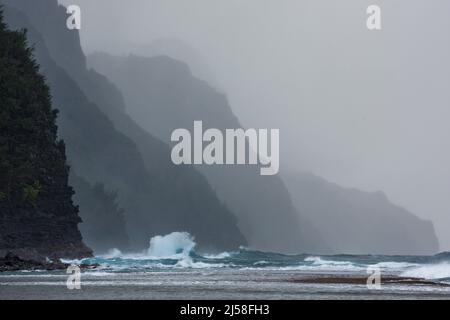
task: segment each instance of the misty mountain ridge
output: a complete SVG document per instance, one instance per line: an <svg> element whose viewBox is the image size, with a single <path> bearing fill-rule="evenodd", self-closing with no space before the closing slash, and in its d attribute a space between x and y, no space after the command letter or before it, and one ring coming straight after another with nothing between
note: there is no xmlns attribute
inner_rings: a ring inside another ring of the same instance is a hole
<svg viewBox="0 0 450 320"><path fill-rule="evenodd" d="M86 218L101 216L111 209L112 226L101 230L102 226L91 219L91 230L81 227L82 232L98 235L94 248L104 251L107 247L109 230L117 230L116 246L136 250L145 249L151 236L176 231L187 231L194 235L202 249L231 250L247 243L254 249L287 253L375 252L386 253L435 253L438 247L432 224L418 219L407 211L393 205L380 195L367 196L363 193L342 191L340 187L328 188L327 183L319 183L314 179L288 181L288 189L281 177L259 177L258 167L176 166L170 162L170 133L176 128L190 128L195 120L202 120L206 128L241 128L240 122L231 109L226 96L192 74L187 64L166 56L144 57L133 55L126 57L116 57L100 53L89 56L87 61L81 48L78 32L65 29L65 9L54 0L37 1L17 0L0 0L7 5L7 22L15 28L29 28L29 38L36 48L36 55L51 88L54 103L62 111L58 120L60 128L59 134L66 142L69 161L77 175L72 178L75 188L81 188L77 200ZM377 247L377 234L385 234L391 243L383 242ZM330 199L328 204L319 200L326 195ZM329 223L339 216L337 224ZM349 230L348 221L352 221L353 225ZM48 19L41 19L44 13Z"/></svg>
<svg viewBox="0 0 450 320"><path fill-rule="evenodd" d="M170 57L179 61L185 62L192 73L193 76L206 82L217 90L221 92L221 87L208 64L209 63L205 63L205 57L199 53L200 52L181 39L175 38L160 38L147 45L132 46L134 47L132 55L147 57L154 57L163 56Z"/></svg>
<svg viewBox="0 0 450 320"><path fill-rule="evenodd" d="M65 26L65 8L58 5L56 1L2 1L9 5L6 16L9 24L16 28L26 28L30 30L29 37L35 45L38 60L50 84L54 102L62 111L59 119L60 134L66 141L70 162L77 175L91 185L102 183L109 191L117 191L117 203L124 211L126 226L120 226L126 228L131 250L140 250L148 247L148 241L154 235L165 234L178 230L187 231L194 235L200 248L220 250L231 250L247 243L235 225L234 217L216 197L214 192L203 177L191 168L180 168L170 165L169 147L143 130L124 114L121 95L107 79L94 71L85 69L85 58L80 46L78 32L68 31ZM92 207L89 203L93 198L86 195L85 200L78 198L81 209ZM62 53L59 49L60 45L71 49ZM41 19L41 11L46 11L46 19ZM97 203L102 203L103 199L99 198ZM118 218L117 227L122 222ZM86 193L79 192L79 196Z"/></svg>
<svg viewBox="0 0 450 320"><path fill-rule="evenodd" d="M339 253L424 254L437 253L439 248L432 223L418 218L409 212L390 203L382 193L369 194L359 191L349 191L337 185L333 187L324 180L318 177L306 179L307 175L300 175L299 181L290 176L284 177L288 184L290 196L285 196L283 204L278 207L279 212L294 210L285 208L292 198L301 227L286 227L289 232L296 228L299 234L301 229L308 240L299 240L304 246L296 250L331 252ZM187 64L166 56L142 57L134 55L115 57L98 52L88 56L88 64L105 74L121 88L128 106L127 112L150 131L161 139L166 141L174 128L190 128L193 121L201 119L211 128L239 128L240 124L228 104L224 95L217 92L204 81L196 78L191 73ZM262 189L264 185L272 182L263 180L256 182L255 172L250 168L241 168L221 169L204 167L198 167L207 177L225 203L232 203L231 208L239 214L241 230L249 237L251 244L258 248L264 241L260 238L255 237L247 223L254 223L248 212L254 212L255 216L264 219L264 212L270 211L270 205L261 206L257 209L246 206L241 198L251 188L262 194L269 195L271 191L287 192L282 183L275 187ZM242 190L235 187L231 181L244 181L248 183L244 193L239 195ZM253 198L247 194L252 203L259 202L268 203L260 198ZM264 243L263 249L273 249L273 244ZM269 214L267 222L276 217ZM315 246L306 245L310 241L315 242ZM318 234L324 241L316 239ZM284 219L281 213L277 218ZM276 200L270 198L271 204ZM329 207L326 200L329 196ZM266 231L273 234L277 231Z"/></svg>
<svg viewBox="0 0 450 320"><path fill-rule="evenodd" d="M231 108L225 95L212 88L208 83L193 76L187 64L166 56L158 56L149 58L132 55L125 57L115 57L101 53L88 55L88 64L112 80L123 93L127 107L126 112L143 127L166 143L170 143L171 132L179 128L191 128L195 120L202 120L205 129L214 128L221 130L243 128ZM246 237L251 247L261 250L289 253L308 252L329 252L328 247L322 240L314 228L298 214L293 206L288 192L278 176L259 176L260 166L196 166L207 178L216 191L219 197L237 216L240 229Z"/></svg>
<svg viewBox="0 0 450 320"><path fill-rule="evenodd" d="M427 255L436 253L439 249L439 245L432 222L419 218L405 209L392 203L383 192L364 192L354 188L345 188L309 173L291 173L283 175L295 205L299 211L306 213L311 221L322 233L326 241L333 244L340 253L353 254Z"/></svg>

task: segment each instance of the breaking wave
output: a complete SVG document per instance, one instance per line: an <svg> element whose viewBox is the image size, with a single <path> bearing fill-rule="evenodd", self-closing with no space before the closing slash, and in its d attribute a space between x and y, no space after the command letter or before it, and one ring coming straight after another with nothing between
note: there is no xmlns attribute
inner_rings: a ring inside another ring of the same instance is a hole
<svg viewBox="0 0 450 320"><path fill-rule="evenodd" d="M253 250L241 247L237 251L205 254L196 251L196 245L194 237L186 232L174 232L167 235L150 238L148 250L138 253L123 253L116 248L103 255L83 260L86 263L96 263L100 265L99 271L116 272L152 271L167 270L221 268L252 269L256 270L273 269L283 271L297 270L311 272L348 272L365 274L369 266L377 266L384 274L388 274L427 279L450 279L450 253L443 253L430 257L416 256L385 256L363 255L345 255L315 256L302 254L296 255L287 255Z"/></svg>
<svg viewBox="0 0 450 320"><path fill-rule="evenodd" d="M432 264L419 266L408 270L400 274L405 277L423 278L429 280L450 280L450 262L445 262L447 263Z"/></svg>
<svg viewBox="0 0 450 320"><path fill-rule="evenodd" d="M151 239L150 242L149 248L147 252L148 256L151 257L161 259L173 259L182 258L190 255L193 251L196 245L193 237L189 233L185 232L174 232L170 234L165 236L156 236Z"/></svg>

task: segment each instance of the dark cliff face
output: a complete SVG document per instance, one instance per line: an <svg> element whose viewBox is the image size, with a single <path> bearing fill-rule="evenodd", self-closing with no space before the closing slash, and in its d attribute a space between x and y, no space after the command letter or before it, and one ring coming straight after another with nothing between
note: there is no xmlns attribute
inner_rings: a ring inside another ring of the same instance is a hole
<svg viewBox="0 0 450 320"><path fill-rule="evenodd" d="M402 254L406 255L413 254L434 254L439 251L438 242L432 223L418 218L406 210L391 203L382 192L372 193L363 192L355 189L347 189L328 182L323 179L307 173L285 175L285 180L294 200L294 203L299 210L308 214L308 218L322 231L326 240L333 245L335 250L342 253L355 254Z"/></svg>
<svg viewBox="0 0 450 320"><path fill-rule="evenodd" d="M169 142L173 130L179 128L192 129L194 120L202 120L204 128L232 129L242 127L233 113L224 95L217 92L205 82L193 77L187 65L171 58L162 56L150 58L132 56L120 58L102 54L96 54L88 57L88 64L111 79L123 92L127 106L127 112L142 126L163 141ZM258 167L222 166L200 166L196 168L203 173L217 192L221 200L236 214L240 228L252 247L256 249L288 253L311 252L329 252L328 247L322 240L311 224L301 216L293 206L289 194L282 181L278 176L260 176Z"/></svg>
<svg viewBox="0 0 450 320"><path fill-rule="evenodd" d="M50 92L26 43L26 34L19 32L12 32L7 30L2 17L0 17L0 256L10 252L25 258L39 259L50 258L79 258L91 255L91 250L83 244L78 225L81 221L77 210L72 201L73 190L68 184L69 169L66 163L65 144L57 139L56 113L52 108Z"/></svg>
<svg viewBox="0 0 450 320"><path fill-rule="evenodd" d="M149 239L153 236L178 231L186 231L194 235L200 249L232 250L247 243L237 227L235 217L219 200L205 179L197 172L191 168L180 169L170 164L170 150L168 146L145 131L123 112L125 108L121 94L107 79L94 71L86 69L78 37L68 35L64 20L60 16L65 17L65 7L58 6L51 1L6 1L11 7L7 16L9 23L16 28L26 27L31 29L29 36L35 45L38 59L53 91L53 102L62 110L59 118L60 136L66 140L69 161L79 176L91 185L102 183L107 190L118 191L118 205L125 210L124 214L131 250L139 250L148 247ZM58 50L62 44L74 50L66 53L72 57L61 56ZM36 16L42 9L41 5L46 8L47 21L43 22L41 17ZM90 200L78 197L80 208L83 209ZM50 29L48 20L55 22ZM37 25L32 25L29 21L34 21Z"/></svg>

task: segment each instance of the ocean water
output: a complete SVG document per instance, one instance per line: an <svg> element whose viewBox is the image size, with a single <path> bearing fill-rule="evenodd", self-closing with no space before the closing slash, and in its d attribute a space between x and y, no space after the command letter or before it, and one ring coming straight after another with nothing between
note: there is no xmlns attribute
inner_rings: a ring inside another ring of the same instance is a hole
<svg viewBox="0 0 450 320"><path fill-rule="evenodd" d="M443 253L433 256L334 255L330 256L319 256L306 254L290 255L263 252L242 248L234 252L225 252L217 254L198 253L195 249L196 245L193 238L187 233L176 232L169 235L151 238L148 250L133 254L125 254L114 248L105 254L79 261L66 261L73 264L99 264L98 269L81 271L81 290L68 290L66 283L68 276L64 271L46 272L37 272L25 271L0 274L0 299L234 299L238 300L247 299L450 299L450 253ZM380 288L366 285L369 270L379 270L382 280ZM420 278L421 282L402 281L403 278ZM396 281L383 281L383 279L396 279Z"/></svg>

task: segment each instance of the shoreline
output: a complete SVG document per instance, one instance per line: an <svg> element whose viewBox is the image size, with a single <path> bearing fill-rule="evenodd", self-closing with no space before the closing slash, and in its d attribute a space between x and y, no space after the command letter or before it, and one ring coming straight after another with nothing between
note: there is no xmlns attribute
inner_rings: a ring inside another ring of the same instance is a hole
<svg viewBox="0 0 450 320"><path fill-rule="evenodd" d="M81 272L81 290L69 290L66 285L67 275L62 271L39 273L17 272L6 274L0 274L0 299L15 299L74 300L82 299L93 300L214 300L326 300L349 299L365 300L388 299L443 299L450 300L450 290L449 285L444 286L428 281L397 277L386 277L387 282L382 282L382 290L368 289L361 276L336 275L326 274L319 276L310 274L274 272L267 271L261 274L236 270L231 273L214 271L202 272L188 272L179 270L175 272L121 273L107 274L103 272Z"/></svg>
<svg viewBox="0 0 450 320"><path fill-rule="evenodd" d="M0 274L7 272L33 271L50 271L65 270L71 265L58 260L50 260L40 261L28 259L23 259L9 252L4 258L0 258ZM90 265L82 264L78 267L83 270L90 269L95 269L99 265Z"/></svg>

